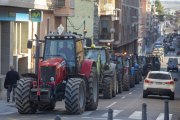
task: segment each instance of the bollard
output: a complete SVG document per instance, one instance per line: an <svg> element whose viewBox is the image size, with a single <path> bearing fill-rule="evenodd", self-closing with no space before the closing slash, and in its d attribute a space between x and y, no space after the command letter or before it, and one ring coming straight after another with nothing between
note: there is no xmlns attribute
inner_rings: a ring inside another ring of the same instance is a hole
<svg viewBox="0 0 180 120"><path fill-rule="evenodd" d="M108 120L113 120L113 111L110 107L110 109L108 109Z"/></svg>
<svg viewBox="0 0 180 120"><path fill-rule="evenodd" d="M165 102L164 115L164 120L169 120L169 111L168 100L166 98Z"/></svg>
<svg viewBox="0 0 180 120"><path fill-rule="evenodd" d="M56 115L54 119L55 120L61 120L61 119L60 115Z"/></svg>
<svg viewBox="0 0 180 120"><path fill-rule="evenodd" d="M142 105L142 120L147 120L147 116L146 107L147 106L144 102Z"/></svg>

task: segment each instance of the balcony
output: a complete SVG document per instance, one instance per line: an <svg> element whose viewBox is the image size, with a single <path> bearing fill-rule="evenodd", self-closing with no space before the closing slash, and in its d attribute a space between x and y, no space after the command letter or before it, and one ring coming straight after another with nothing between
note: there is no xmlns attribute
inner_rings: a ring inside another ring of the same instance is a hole
<svg viewBox="0 0 180 120"><path fill-rule="evenodd" d="M49 10L54 10L64 7L66 7L66 0L47 0L47 5Z"/></svg>
<svg viewBox="0 0 180 120"><path fill-rule="evenodd" d="M111 0L110 2L112 3L109 3L103 4L103 1L101 0L100 5L100 15L115 15L115 11L114 13L115 7L115 0Z"/></svg>
<svg viewBox="0 0 180 120"><path fill-rule="evenodd" d="M111 32L107 33L101 33L99 37L99 42L114 42L114 37L118 38L117 37L117 34L116 37L114 33L109 33Z"/></svg>

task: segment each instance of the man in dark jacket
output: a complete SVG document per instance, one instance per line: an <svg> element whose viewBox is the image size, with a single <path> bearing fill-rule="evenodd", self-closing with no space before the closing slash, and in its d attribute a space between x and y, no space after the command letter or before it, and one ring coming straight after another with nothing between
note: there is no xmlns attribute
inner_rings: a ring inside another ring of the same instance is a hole
<svg viewBox="0 0 180 120"><path fill-rule="evenodd" d="M20 78L18 72L14 71L14 66L10 66L10 70L11 71L7 72L4 85L5 87L6 89L7 87L7 101L8 103L10 99L10 95L13 88L13 86L17 84L17 80L21 79ZM12 99L12 101L15 93L15 92L13 92Z"/></svg>

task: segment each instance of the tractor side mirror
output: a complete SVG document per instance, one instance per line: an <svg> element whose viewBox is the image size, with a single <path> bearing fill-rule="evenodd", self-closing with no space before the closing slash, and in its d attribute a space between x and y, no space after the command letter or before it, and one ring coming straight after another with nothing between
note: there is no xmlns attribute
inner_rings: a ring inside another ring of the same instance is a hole
<svg viewBox="0 0 180 120"><path fill-rule="evenodd" d="M30 49L32 48L32 41L28 41L27 44L27 48Z"/></svg>
<svg viewBox="0 0 180 120"><path fill-rule="evenodd" d="M91 39L87 38L86 41L86 45L87 47L91 47L92 42Z"/></svg>

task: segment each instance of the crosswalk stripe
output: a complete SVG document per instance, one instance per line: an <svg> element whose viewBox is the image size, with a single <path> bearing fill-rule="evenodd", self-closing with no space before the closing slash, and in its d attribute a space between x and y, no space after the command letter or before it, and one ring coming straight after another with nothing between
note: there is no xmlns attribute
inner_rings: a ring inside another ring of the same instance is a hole
<svg viewBox="0 0 180 120"><path fill-rule="evenodd" d="M117 115L123 111L124 110L113 110L113 117L117 116ZM101 116L103 117L108 117L108 113L106 113Z"/></svg>
<svg viewBox="0 0 180 120"><path fill-rule="evenodd" d="M142 115L142 112L140 111L136 111L128 117L131 119L141 119Z"/></svg>
<svg viewBox="0 0 180 120"><path fill-rule="evenodd" d="M81 115L86 116L87 116L91 114L91 113L95 111L87 111L85 112Z"/></svg>
<svg viewBox="0 0 180 120"><path fill-rule="evenodd" d="M164 120L164 113L160 113L160 114L156 120ZM172 114L169 114L169 120L173 119L172 118Z"/></svg>

